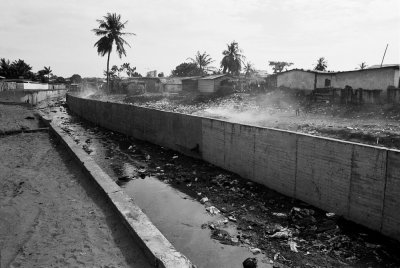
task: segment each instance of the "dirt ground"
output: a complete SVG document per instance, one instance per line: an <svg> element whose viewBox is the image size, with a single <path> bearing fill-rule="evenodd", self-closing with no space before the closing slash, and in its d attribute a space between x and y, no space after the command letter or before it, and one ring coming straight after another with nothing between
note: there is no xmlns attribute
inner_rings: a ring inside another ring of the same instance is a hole
<svg viewBox="0 0 400 268"><path fill-rule="evenodd" d="M128 232L110 206L82 173L79 167L66 152L64 148L51 139L47 132L7 135L0 135L0 267L150 267L141 251L135 244ZM33 129L39 127L37 119L34 115L33 110L20 106L0 105L0 129L5 133L11 129L29 128Z"/></svg>
<svg viewBox="0 0 400 268"><path fill-rule="evenodd" d="M129 161L133 165L140 163L140 169L145 169L145 175L151 175L188 194L199 201L205 197L209 198L204 207L216 206L231 224L237 225L238 235L232 238L224 229L224 224L216 222L198 222L202 227L210 229L210 236L224 244L259 248L273 261L275 267L400 267L400 259L398 255L400 248L399 243L372 231L304 203L298 200L286 197L261 185L246 180L235 174L228 172L202 161L190 158L158 146L143 142L100 128L82 120L68 113L64 103L60 102L53 107L53 114L58 116L64 130L90 154L96 150L91 139L82 132L90 133L98 139L106 140L105 150L107 154L104 158L103 164L108 161L112 163L119 154L118 161Z"/></svg>

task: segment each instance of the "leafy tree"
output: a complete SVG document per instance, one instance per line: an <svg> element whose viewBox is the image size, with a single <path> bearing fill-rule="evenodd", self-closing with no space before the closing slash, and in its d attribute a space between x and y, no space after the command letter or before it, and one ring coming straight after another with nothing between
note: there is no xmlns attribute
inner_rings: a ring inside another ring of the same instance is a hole
<svg viewBox="0 0 400 268"><path fill-rule="evenodd" d="M64 77L60 76L58 76L55 81L57 83L65 83L66 81Z"/></svg>
<svg viewBox="0 0 400 268"><path fill-rule="evenodd" d="M195 58L190 58L188 59L192 61L192 63L195 63L200 71L201 74L205 74L213 68L211 68L207 67L213 62L214 62L210 56L210 55L205 52L201 53L198 50L197 53L195 56Z"/></svg>
<svg viewBox="0 0 400 268"><path fill-rule="evenodd" d="M98 36L102 37L96 42L94 46L97 47L97 51L99 55L104 56L107 54L107 69L106 73L107 77L107 89L109 89L109 64L110 54L112 50L114 42L115 43L117 52L120 58L122 58L122 55L126 56L124 45L130 46L127 41L125 41L121 36L127 35L131 35L135 33L122 32L124 29L127 21L121 23L121 16L114 13L107 13L107 15L103 17L104 18L96 21L99 23L99 28L91 30Z"/></svg>
<svg viewBox="0 0 400 268"><path fill-rule="evenodd" d="M364 62L363 61L360 65L359 63L359 68L362 70L366 68L367 66L368 65Z"/></svg>
<svg viewBox="0 0 400 268"><path fill-rule="evenodd" d="M243 61L245 57L241 54L243 52L242 51L239 47L237 42L235 41L234 41L229 44L227 44L227 49L222 52L224 56L221 62L221 66L223 69L223 73L227 73L226 72L237 75L240 73L242 67Z"/></svg>
<svg viewBox="0 0 400 268"><path fill-rule="evenodd" d="M255 73L256 69L255 71L254 65L250 62L247 62L244 67L244 72L246 77L254 73Z"/></svg>
<svg viewBox="0 0 400 268"><path fill-rule="evenodd" d="M136 67L132 67L131 68L130 63L123 63L120 68L121 73L122 72L125 71L129 78L130 77L141 77L141 73L140 75L137 71L136 73Z"/></svg>
<svg viewBox="0 0 400 268"><path fill-rule="evenodd" d="M164 77L164 73L162 72L161 71L158 75L158 77Z"/></svg>
<svg viewBox="0 0 400 268"><path fill-rule="evenodd" d="M201 72L196 63L190 63L184 62L177 66L176 67L173 71L172 69L172 76L184 77L189 76L194 76L201 75Z"/></svg>
<svg viewBox="0 0 400 268"><path fill-rule="evenodd" d="M111 68L110 74L113 79L117 78L118 77L119 79L120 73L120 67L119 69L117 65L113 65Z"/></svg>
<svg viewBox="0 0 400 268"><path fill-rule="evenodd" d="M293 63L281 61L269 61L269 66L271 66L273 70L274 73L279 73L283 71L284 69L287 70L287 68L293 65Z"/></svg>
<svg viewBox="0 0 400 268"><path fill-rule="evenodd" d="M40 81L40 82L44 83L48 82L48 77L46 77L48 74L48 72L44 69L40 70L36 73L36 80Z"/></svg>
<svg viewBox="0 0 400 268"><path fill-rule="evenodd" d="M5 58L1 58L0 61L0 76L6 77L7 78L11 78L11 65L10 60L6 60Z"/></svg>
<svg viewBox="0 0 400 268"><path fill-rule="evenodd" d="M82 82L82 77L78 74L73 74L70 78L71 83L73 84L77 84Z"/></svg>
<svg viewBox="0 0 400 268"><path fill-rule="evenodd" d="M327 67L327 62L325 58L323 57L322 57L318 59L317 62L316 66L315 66L314 70L322 71L326 71Z"/></svg>

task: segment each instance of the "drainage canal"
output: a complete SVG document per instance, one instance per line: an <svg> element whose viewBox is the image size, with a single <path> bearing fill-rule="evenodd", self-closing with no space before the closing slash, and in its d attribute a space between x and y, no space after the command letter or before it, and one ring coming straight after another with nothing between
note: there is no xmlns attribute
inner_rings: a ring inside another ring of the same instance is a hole
<svg viewBox="0 0 400 268"><path fill-rule="evenodd" d="M174 246L178 250L188 257L198 267L218 267L241 268L244 260L248 258L257 258L259 267L272 267L268 258L262 253L254 255L248 245L238 245L238 231L234 222L230 221L219 213L207 212L205 205L181 190L174 187L165 180L159 179L164 171L161 167L155 167L151 173L148 168L151 157L135 146L135 141L124 140L124 141L109 139L117 134L84 123L74 116L68 114L66 110L62 108L52 111L53 121L72 137L76 143L80 144L85 151L92 156L102 169L110 175L148 216L154 224ZM171 160L180 157L176 154Z"/></svg>

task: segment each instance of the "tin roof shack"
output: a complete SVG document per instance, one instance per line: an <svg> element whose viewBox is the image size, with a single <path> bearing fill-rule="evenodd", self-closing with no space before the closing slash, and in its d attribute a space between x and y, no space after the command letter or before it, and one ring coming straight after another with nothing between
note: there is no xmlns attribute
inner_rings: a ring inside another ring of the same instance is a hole
<svg viewBox="0 0 400 268"><path fill-rule="evenodd" d="M222 82L231 79L229 78L231 77L226 74L221 74L217 75L211 75L203 77L198 79L198 89L200 93L205 94L215 93L220 87Z"/></svg>
<svg viewBox="0 0 400 268"><path fill-rule="evenodd" d="M182 78L176 77L161 77L159 79L162 85L162 92L171 93L177 93L181 91L182 91Z"/></svg>
<svg viewBox="0 0 400 268"><path fill-rule="evenodd" d="M114 90L116 93L129 94L141 94L147 92L153 93L157 93L162 92L163 86L159 78L153 77L131 77L131 78L120 80Z"/></svg>
<svg viewBox="0 0 400 268"><path fill-rule="evenodd" d="M202 77L200 76L194 76L192 77L182 77L182 91L187 92L199 91L198 90L198 80Z"/></svg>

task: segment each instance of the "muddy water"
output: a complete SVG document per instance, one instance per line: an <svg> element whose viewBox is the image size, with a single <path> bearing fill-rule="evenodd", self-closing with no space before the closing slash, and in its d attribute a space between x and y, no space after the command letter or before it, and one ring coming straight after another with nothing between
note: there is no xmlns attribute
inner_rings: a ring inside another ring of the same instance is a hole
<svg viewBox="0 0 400 268"><path fill-rule="evenodd" d="M178 250L188 257L198 267L218 267L241 268L244 260L249 257L254 257L258 259L259 267L272 267L267 259L263 254L253 255L246 246L235 246L223 244L211 238L211 230L207 227L203 229L201 225L213 222L217 222L224 219L221 215L211 215L206 212L205 206L185 193L158 179L156 175L150 175L138 176L141 170L146 170L148 159L142 155L132 155L129 151L130 146L136 146L132 143L122 142L109 138L113 133L84 123L75 117L68 114L64 107L58 107L51 113L54 122L60 125L86 152L92 156L102 169L121 185L125 192L133 198L135 203L145 212L154 224L174 246ZM234 237L237 231L234 223L230 222L222 225L222 229Z"/></svg>

